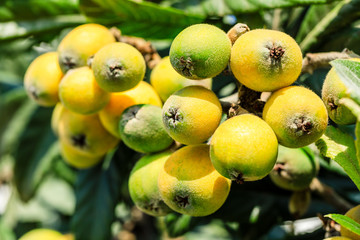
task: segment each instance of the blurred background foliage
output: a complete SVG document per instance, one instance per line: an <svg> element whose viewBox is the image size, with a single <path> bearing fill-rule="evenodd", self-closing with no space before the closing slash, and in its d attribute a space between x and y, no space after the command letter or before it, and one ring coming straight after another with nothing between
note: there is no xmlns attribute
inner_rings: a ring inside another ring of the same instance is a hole
<svg viewBox="0 0 360 240"><path fill-rule="evenodd" d="M50 123L52 108L39 107L27 97L23 87L23 77L27 67L35 57L45 52L56 50L58 43L71 28L87 22L96 22L110 27L116 26L126 35L141 37L151 41L162 56L168 55L171 40L183 29L192 24L204 22L214 24L226 31L237 22L246 23L251 29L260 28L276 29L286 32L296 39L304 53L315 52L341 51L346 48L360 54L360 0L294 0L290 1L278 0L155 0L151 1L107 0L1 0L0 5L0 205L0 240L14 240L29 230L41 227L52 228L65 233L74 232L78 240L91 240L110 239L117 236L121 239L131 239L127 233L131 232L139 239L166 239L183 236L179 239L322 239L325 231L315 215L338 211L323 199L314 194L309 209L300 221L293 222L287 206L291 192L276 188L268 178L240 185L233 184L229 198L221 209L211 216L199 218L171 214L163 218L155 218L143 215L134 209L127 190L127 181L131 168L140 155L120 144L116 151L109 154L104 162L90 169L79 171L68 166L61 158L56 138L51 130ZM360 195L356 187L339 165L317 155L321 163L319 178L352 204L360 203ZM312 74L303 74L297 82L309 87L319 94L328 69L318 69ZM220 98L237 91L232 78L221 75L215 78L213 89ZM354 133L354 126L343 128L345 132Z"/></svg>

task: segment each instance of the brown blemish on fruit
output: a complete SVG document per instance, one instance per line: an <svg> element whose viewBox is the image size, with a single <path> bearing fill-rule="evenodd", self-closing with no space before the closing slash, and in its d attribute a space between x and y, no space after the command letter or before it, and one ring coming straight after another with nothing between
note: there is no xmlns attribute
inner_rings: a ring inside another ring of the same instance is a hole
<svg viewBox="0 0 360 240"><path fill-rule="evenodd" d="M174 200L174 201L177 205L177 206L181 208L185 208L190 204L189 202L189 198L190 197L186 196L175 195Z"/></svg>
<svg viewBox="0 0 360 240"><path fill-rule="evenodd" d="M244 182L243 174L238 172L239 171L234 170L232 171L231 171L229 175L230 175L230 179L233 181L234 181L238 184L243 184Z"/></svg>
<svg viewBox="0 0 360 240"><path fill-rule="evenodd" d="M179 108L174 108L172 107L168 109L169 110L165 112L165 117L164 115L167 124L172 127L175 128L177 124L183 120L183 118L181 114L178 109Z"/></svg>
<svg viewBox="0 0 360 240"><path fill-rule="evenodd" d="M192 71L194 70L193 65L193 63L190 57L189 56L186 60L184 57L181 57L179 60L181 68L182 67L181 71L184 76L186 76L191 77L192 75Z"/></svg>
<svg viewBox="0 0 360 240"><path fill-rule="evenodd" d="M86 147L86 135L84 134L79 134L71 136L71 139L72 145L77 147L84 148Z"/></svg>

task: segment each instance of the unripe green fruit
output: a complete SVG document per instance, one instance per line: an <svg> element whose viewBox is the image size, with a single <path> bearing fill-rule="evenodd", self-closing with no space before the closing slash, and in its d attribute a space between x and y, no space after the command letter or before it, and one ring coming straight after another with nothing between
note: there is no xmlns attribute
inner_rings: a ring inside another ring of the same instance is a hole
<svg viewBox="0 0 360 240"><path fill-rule="evenodd" d="M180 74L189 79L205 79L214 77L222 72L227 66L229 62L231 50L231 42L225 33L225 32L215 26L207 24L197 24L188 27L178 34L172 43L169 54L171 63L175 70Z"/></svg>
<svg viewBox="0 0 360 240"><path fill-rule="evenodd" d="M143 104L141 105L135 105L128 108L122 113L119 123L119 131L121 138L126 145L130 148L136 151L145 153L156 152L163 150L169 147L173 142L173 140L167 133L162 122L162 111L160 107L148 104Z"/></svg>
<svg viewBox="0 0 360 240"><path fill-rule="evenodd" d="M211 163L209 152L209 146L205 144L186 146L173 153L167 160L159 173L158 183L160 194L167 205L175 211L192 216L205 216L211 214L220 208L225 201L230 191L231 181L222 176L216 171Z"/></svg>
<svg viewBox="0 0 360 240"><path fill-rule="evenodd" d="M62 234L54 230L48 229L36 229L32 230L23 235L19 240L57 240L61 238L62 236Z"/></svg>
<svg viewBox="0 0 360 240"><path fill-rule="evenodd" d="M279 145L279 152L277 160L273 170L270 172L270 177L274 184L281 188L288 190L297 191L302 190L308 187L313 179L316 175L319 167L319 163L315 158L308 156L304 150L300 148L287 148Z"/></svg>
<svg viewBox="0 0 360 240"><path fill-rule="evenodd" d="M92 63L92 68L97 82L101 88L109 92L120 92L128 90L136 86L144 77L146 68L145 61L141 53L134 47L125 43L117 42L106 45L96 53Z"/></svg>
<svg viewBox="0 0 360 240"><path fill-rule="evenodd" d="M345 213L345 217L346 216L354 220L355 222L360 223L360 205L357 205ZM351 231L344 227L341 227L340 232L342 237L347 237L353 240L360 240L360 235L357 234Z"/></svg>
<svg viewBox="0 0 360 240"><path fill-rule="evenodd" d="M328 117L325 105L324 104L320 97L310 90L300 86L291 86L277 90L273 93L265 104L263 111L263 118L273 129L281 145L292 148L296 148L303 147L312 143L319 139L325 131L328 123Z"/></svg>
<svg viewBox="0 0 360 240"><path fill-rule="evenodd" d="M239 183L246 181L253 181L261 179L267 175L272 169L276 160L278 148L278 143L275 134L268 124L260 118L251 114L243 114L229 119L222 123L216 130L211 139L210 146L210 155L212 163L217 171L224 176Z"/></svg>
<svg viewBox="0 0 360 240"><path fill-rule="evenodd" d="M288 208L289 206L289 211L294 218L297 219L298 219L304 215L307 211L310 205L311 201L311 193L309 189L301 191L294 191L291 196L290 198Z"/></svg>
<svg viewBox="0 0 360 240"><path fill-rule="evenodd" d="M231 53L231 58L230 63L231 69L234 75L239 82L249 88L259 92L272 91L291 85L297 79L301 72L302 66L302 53L300 48L294 39L290 36L280 31L264 29L257 29L245 33L238 38L232 48Z"/></svg>
<svg viewBox="0 0 360 240"><path fill-rule="evenodd" d="M221 105L215 93L210 90L200 86L188 86L176 92L168 98L163 107L163 114L162 112L164 127L172 138L179 142L187 145L203 143L205 141L213 134L220 122L222 111Z"/></svg>
<svg viewBox="0 0 360 240"><path fill-rule="evenodd" d="M336 124L345 125L352 124L356 123L356 118L350 110L345 106L338 101L344 97L349 97L349 94L347 93L347 89L345 85L340 78L336 72L335 68L331 68L326 77L322 89L322 99L324 102L328 112L329 116ZM356 61L360 61L360 59L350 59Z"/></svg>
<svg viewBox="0 0 360 240"><path fill-rule="evenodd" d="M160 195L158 185L158 180L159 172L164 166L165 161L168 159L172 152L170 151L166 151L164 152L146 155L140 159L138 161L135 165L130 174L129 183L129 188L130 196L133 201L138 208L142 211L150 215L155 216L164 216L172 211L164 202Z"/></svg>

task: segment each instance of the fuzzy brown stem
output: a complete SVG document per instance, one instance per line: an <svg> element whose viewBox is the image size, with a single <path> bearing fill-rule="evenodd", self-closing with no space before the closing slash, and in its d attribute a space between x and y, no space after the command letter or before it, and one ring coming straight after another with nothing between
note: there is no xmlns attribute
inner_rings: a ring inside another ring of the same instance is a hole
<svg viewBox="0 0 360 240"><path fill-rule="evenodd" d="M227 33L228 38L230 39L232 44L234 44L237 39L242 35L247 32L251 30L250 29L246 24L240 23L238 23L232 27Z"/></svg>
<svg viewBox="0 0 360 240"><path fill-rule="evenodd" d="M354 206L354 205L350 203L343 198L334 191L331 187L326 185L319 180L318 178L314 178L310 185L310 190L320 196L327 202L334 207L341 213L345 213Z"/></svg>
<svg viewBox="0 0 360 240"><path fill-rule="evenodd" d="M161 58L160 56L150 42L145 40L142 38L127 36L122 35L120 30L116 27L112 27L110 30L114 37L115 37L116 41L126 43L131 45L141 52L149 69L152 69L160 62Z"/></svg>
<svg viewBox="0 0 360 240"><path fill-rule="evenodd" d="M316 69L325 67L329 67L331 65L329 64L332 60L339 59L346 59L354 57L360 57L351 51L347 49L345 49L341 52L334 52L314 53L307 53L303 60L303 64L301 73L308 73L312 74Z"/></svg>
<svg viewBox="0 0 360 240"><path fill-rule="evenodd" d="M261 98L262 92L258 92L248 88L246 86L242 85L239 89L238 94L239 95L240 107L241 107L249 112L261 117L265 102L261 100Z"/></svg>

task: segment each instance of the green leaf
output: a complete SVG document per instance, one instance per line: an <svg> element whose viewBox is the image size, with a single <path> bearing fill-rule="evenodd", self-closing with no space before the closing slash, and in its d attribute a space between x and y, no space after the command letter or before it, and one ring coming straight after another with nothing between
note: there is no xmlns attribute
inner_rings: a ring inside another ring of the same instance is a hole
<svg viewBox="0 0 360 240"><path fill-rule="evenodd" d="M356 138L355 142L356 150L357 159L360 160L360 121L358 120L356 124L355 132Z"/></svg>
<svg viewBox="0 0 360 240"><path fill-rule="evenodd" d="M268 9L283 8L295 7L312 5L313 4L323 4L335 1L337 0L290 0L292 1L284 0L267 0L269 1L257 0L236 1L230 0L225 0L225 2L230 9L235 13L254 12L260 11Z"/></svg>
<svg viewBox="0 0 360 240"><path fill-rule="evenodd" d="M327 217L328 217L335 221L341 225L341 227L344 227L353 232L359 235L360 235L360 224L358 223L354 220L344 215L338 214L328 214L324 216Z"/></svg>
<svg viewBox="0 0 360 240"><path fill-rule="evenodd" d="M314 5L309 7L302 22L301 22L299 30L296 36L296 40L297 42L301 42L311 30L313 30L316 25L332 10L335 5L333 4L325 4L321 5Z"/></svg>
<svg viewBox="0 0 360 240"><path fill-rule="evenodd" d="M33 20L13 21L6 22L0 23L0 41L7 41L25 37L32 35L41 34L49 32L57 32L63 28L70 27L85 23L85 18L81 15L58 15L60 16L38 18Z"/></svg>
<svg viewBox="0 0 360 240"><path fill-rule="evenodd" d="M12 113L14 116L7 120L4 124L8 123L1 137L0 148L0 154L11 154L15 151L19 141L21 135L25 129L34 113L37 107L35 103L27 99L20 106L16 105L14 106L18 106L18 109L14 109ZM10 115L11 111L7 112L7 108L12 105L8 104L3 108L4 114L9 113ZM6 103L10 103L10 101Z"/></svg>
<svg viewBox="0 0 360 240"><path fill-rule="evenodd" d="M330 64L335 68L336 72L347 88L347 93L348 91L350 95L359 105L360 103L360 62L353 61L344 59L339 59L332 61Z"/></svg>
<svg viewBox="0 0 360 240"><path fill-rule="evenodd" d="M244 0L240 1L226 0L185 0L181 1L173 0L166 0L161 2L162 5L171 6L177 8L186 10L186 12L194 14L198 14L209 17L210 16L223 16L229 14L238 14L260 12L260 11L278 8L286 8L293 7L306 6L314 4L322 4L334 1L335 0L294 0L290 1L282 0L270 0L266 1L260 0Z"/></svg>
<svg viewBox="0 0 360 240"><path fill-rule="evenodd" d="M180 10L168 7L163 7L150 2L141 1L119 0L80 0L80 8L84 14L88 17L89 21L110 25L115 25L121 29L122 33L128 35L132 35L145 38L158 39L172 39L183 29L192 24L203 22L204 18L200 16L196 16L188 14Z"/></svg>
<svg viewBox="0 0 360 240"><path fill-rule="evenodd" d="M51 108L37 108L32 114L30 121L26 125L19 139L19 143L14 153L15 162L14 171L14 176L15 184L21 199L26 202L30 200L34 195L37 189L45 176L50 171L52 162L59 154L59 146L55 143L55 138L50 127L49 119L51 118L52 110Z"/></svg>
<svg viewBox="0 0 360 240"><path fill-rule="evenodd" d="M111 239L111 225L114 219L116 205L119 203L121 190L121 186L124 182L124 176L127 180L131 167L133 163L132 159L135 153L129 149L121 142L118 149L114 152L108 154L104 162L85 170L79 170L78 177L75 187L76 204L74 214L71 221L72 230L77 240L88 240Z"/></svg>
<svg viewBox="0 0 360 240"><path fill-rule="evenodd" d="M6 227L6 223L2 220L0 220L0 239L5 240L15 240L16 238L16 237L13 231L7 226Z"/></svg>
<svg viewBox="0 0 360 240"><path fill-rule="evenodd" d="M359 18L360 14L358 10L360 6L360 0L346 0L339 3L309 32L299 45L304 53L312 50L328 41L331 36L339 31L339 29L342 29L348 26L355 20Z"/></svg>
<svg viewBox="0 0 360 240"><path fill-rule="evenodd" d="M47 16L51 16L67 14L74 14L79 12L78 1L76 0L49 0L45 1L41 0L26 0L28 1L20 0L2 0L2 3L0 3L0 22L15 20L37 19L40 16L44 17Z"/></svg>
<svg viewBox="0 0 360 240"><path fill-rule="evenodd" d="M316 143L316 145L320 151L322 155L329 158L334 160L341 165L350 178L354 182L358 189L360 189L360 168L358 160L356 154L356 150L353 138L349 135L344 133L338 129L332 126L329 126L324 134Z"/></svg>

